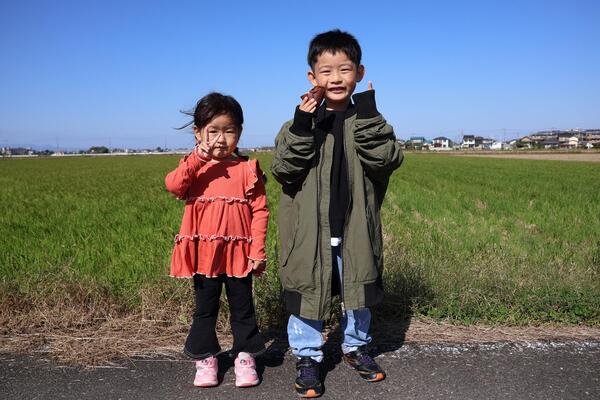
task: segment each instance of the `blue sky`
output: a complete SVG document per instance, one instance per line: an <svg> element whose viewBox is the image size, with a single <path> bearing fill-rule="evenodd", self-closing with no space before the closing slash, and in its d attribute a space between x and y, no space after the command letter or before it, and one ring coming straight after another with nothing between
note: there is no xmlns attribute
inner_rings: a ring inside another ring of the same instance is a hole
<svg viewBox="0 0 600 400"><path fill-rule="evenodd" d="M271 145L282 123L291 117L301 94L308 89L306 58L307 44L315 34L336 27L353 33L362 45L366 77L356 90L366 90L366 80L373 80L379 108L402 139L412 135L460 137L461 132L507 139L541 129L600 128L600 1L381 1L307 2L101 1L15 1L0 2L0 146L20 144L64 148L87 148L95 144L116 147L190 147L193 143L191 132L172 129L188 121L178 110L192 108L200 97L214 90L235 96L242 105L246 118L241 146Z"/></svg>

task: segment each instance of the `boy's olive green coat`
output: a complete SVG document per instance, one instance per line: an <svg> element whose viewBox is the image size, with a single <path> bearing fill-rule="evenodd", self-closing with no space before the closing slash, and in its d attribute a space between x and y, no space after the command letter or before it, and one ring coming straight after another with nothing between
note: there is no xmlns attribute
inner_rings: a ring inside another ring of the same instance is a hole
<svg viewBox="0 0 600 400"><path fill-rule="evenodd" d="M333 149L333 136L319 129L319 120L324 114L324 106L317 110L312 135L298 135L290 132L291 120L284 124L275 141L276 148L271 170L274 176L283 186L278 213L278 222L280 242L279 264L286 305L289 312L313 320L329 319L332 296L332 262L329 221L330 179ZM403 156L392 129L375 109L374 91L354 95L355 107L350 108L346 116L344 127L344 148L348 171L350 199L342 242L343 286L343 303L346 309L356 309L371 306L380 302L383 297L382 274L383 270L383 255L380 211L390 175L402 162Z"/></svg>

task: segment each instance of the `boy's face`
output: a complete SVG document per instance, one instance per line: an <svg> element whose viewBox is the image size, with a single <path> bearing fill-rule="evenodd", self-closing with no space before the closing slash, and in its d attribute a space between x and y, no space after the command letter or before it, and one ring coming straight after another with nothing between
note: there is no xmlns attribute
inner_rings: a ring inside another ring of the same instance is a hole
<svg viewBox="0 0 600 400"><path fill-rule="evenodd" d="M334 54L328 51L319 55L313 69L308 72L309 81L314 85L318 85L326 88L325 97L328 108L344 110L347 106L350 98L356 87L357 82L361 81L364 75L364 65L356 66L343 51L338 51Z"/></svg>

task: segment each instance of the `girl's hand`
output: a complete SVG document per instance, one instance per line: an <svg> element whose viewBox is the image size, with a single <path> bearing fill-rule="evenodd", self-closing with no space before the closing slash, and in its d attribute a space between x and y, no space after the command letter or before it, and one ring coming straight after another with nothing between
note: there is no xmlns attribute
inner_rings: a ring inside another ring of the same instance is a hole
<svg viewBox="0 0 600 400"><path fill-rule="evenodd" d="M222 134L222 132L217 135L211 139L208 132L205 127L204 134L205 135L201 135L202 139L197 145L198 152L201 157L210 159L212 150Z"/></svg>
<svg viewBox="0 0 600 400"><path fill-rule="evenodd" d="M203 160L209 160L211 159L210 154L209 154L202 149L201 142L198 142L195 147L194 150L194 154L195 152L196 156Z"/></svg>
<svg viewBox="0 0 600 400"><path fill-rule="evenodd" d="M265 273L266 265L266 261L262 260L250 260L250 264L252 267L252 272L254 276L260 277Z"/></svg>
<svg viewBox="0 0 600 400"><path fill-rule="evenodd" d="M306 96L302 99L300 106L299 104L299 109L305 112L314 113L317 107L317 103L316 102L313 98L308 99L310 97Z"/></svg>

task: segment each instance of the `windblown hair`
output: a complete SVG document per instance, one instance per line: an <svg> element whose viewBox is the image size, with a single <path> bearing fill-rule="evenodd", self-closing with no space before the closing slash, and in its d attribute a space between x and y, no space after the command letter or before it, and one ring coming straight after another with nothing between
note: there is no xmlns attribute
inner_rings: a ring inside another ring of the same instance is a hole
<svg viewBox="0 0 600 400"><path fill-rule="evenodd" d="M225 114L230 116L236 126L241 129L243 124L243 112L239 103L231 96L224 95L217 92L211 92L203 97L198 101L194 110L192 111L183 111L181 112L194 118L193 120L177 129L183 129L193 124L195 126L200 129L207 125L214 117Z"/></svg>

